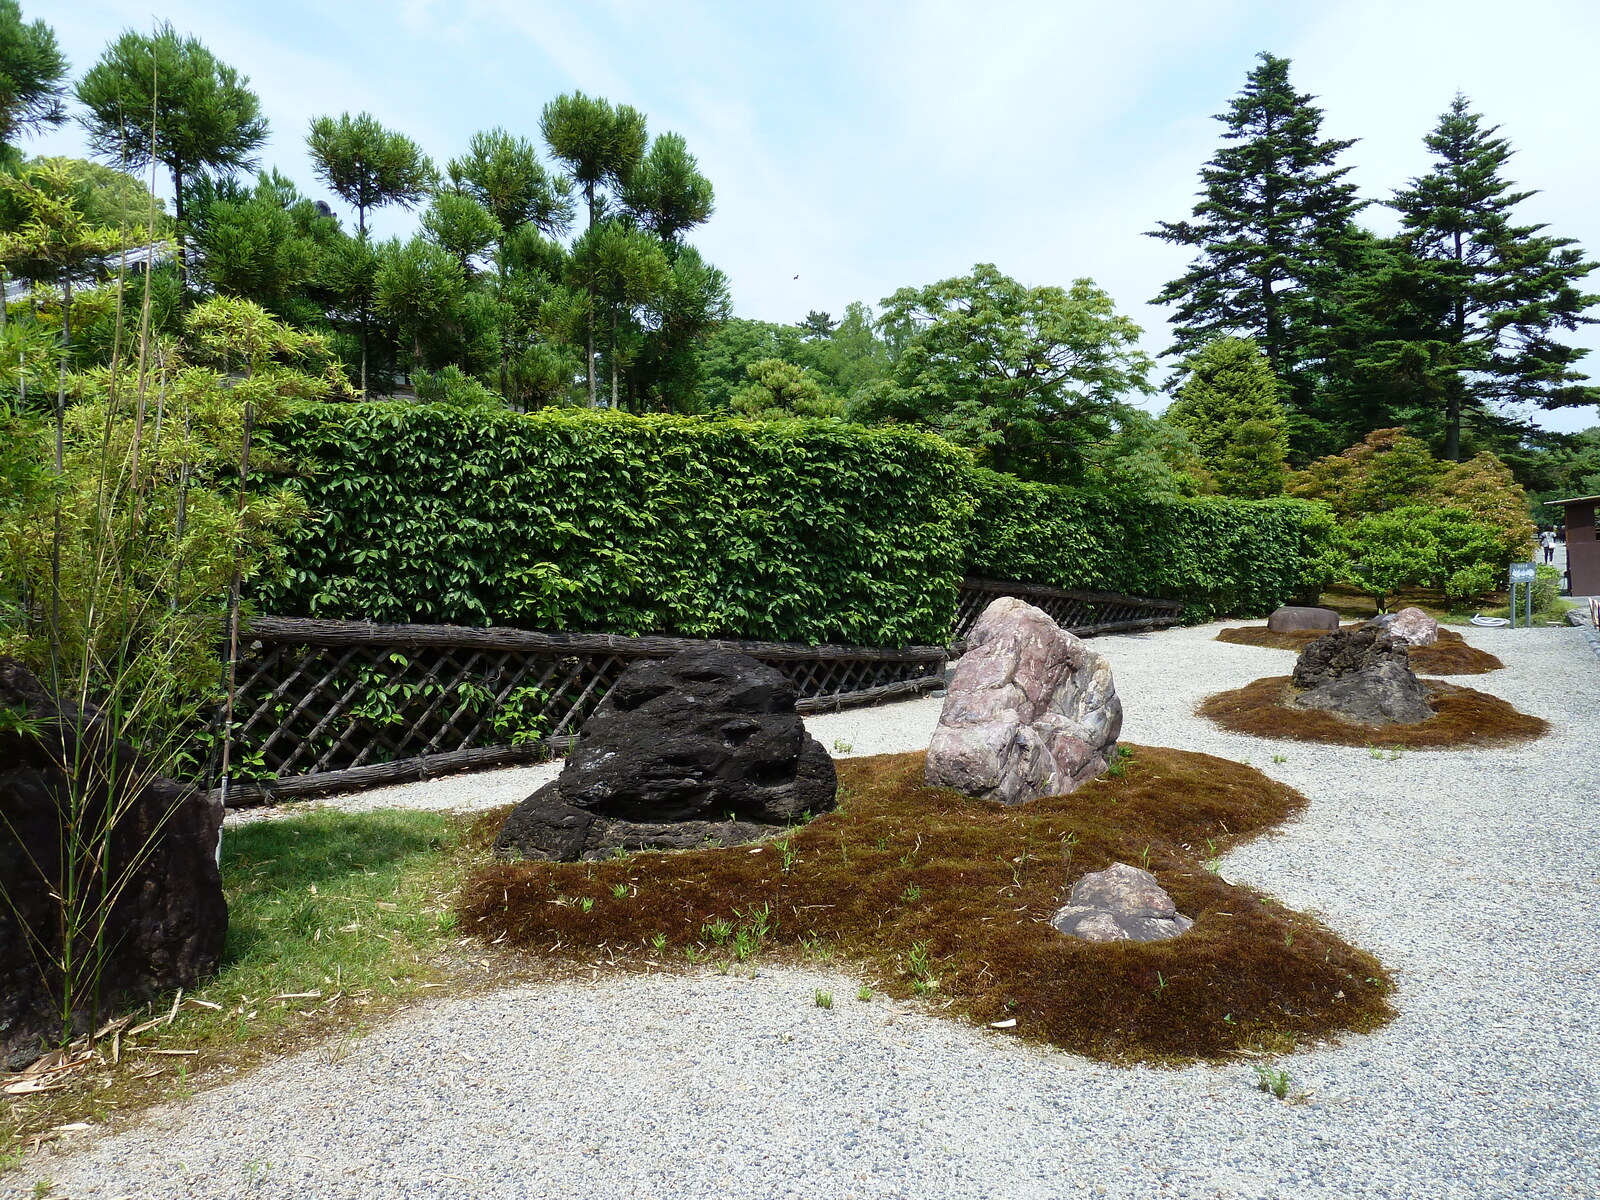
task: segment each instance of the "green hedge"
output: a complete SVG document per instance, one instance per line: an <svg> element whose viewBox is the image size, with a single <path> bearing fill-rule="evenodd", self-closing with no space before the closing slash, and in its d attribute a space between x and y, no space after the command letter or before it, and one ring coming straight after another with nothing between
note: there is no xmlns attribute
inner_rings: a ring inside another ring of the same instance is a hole
<svg viewBox="0 0 1600 1200"><path fill-rule="evenodd" d="M1184 601L1186 622L1200 622L1219 615L1260 616L1302 592L1319 592L1329 578L1326 565L1334 522L1324 506L1296 499L1247 500L1212 497L1166 501L1128 496L1113 496L1024 481L982 469L972 470L968 485L975 502L967 556L968 573L987 578L1044 582L1067 588L1096 589Z"/></svg>
<svg viewBox="0 0 1600 1200"><path fill-rule="evenodd" d="M285 460L301 467L295 482L316 515L290 552L292 575L255 588L258 608L282 614L381 621L519 625L538 628L888 645L942 642L951 629L971 504L964 487L966 456L933 436L900 429L867 430L822 422L766 423L560 409L525 415L374 403L306 406L270 432Z"/></svg>
<svg viewBox="0 0 1600 1200"><path fill-rule="evenodd" d="M1167 502L1105 496L1027 482L972 467L966 454L929 435L900 428L866 429L817 420L771 423L565 410L526 415L376 403L306 406L270 432L315 515L290 551L291 575L255 588L262 611L322 617L881 645L943 642L951 630L957 581L965 574L1181 599L1188 619L1259 614L1316 585L1332 524L1324 508L1303 501L1202 499Z"/></svg>

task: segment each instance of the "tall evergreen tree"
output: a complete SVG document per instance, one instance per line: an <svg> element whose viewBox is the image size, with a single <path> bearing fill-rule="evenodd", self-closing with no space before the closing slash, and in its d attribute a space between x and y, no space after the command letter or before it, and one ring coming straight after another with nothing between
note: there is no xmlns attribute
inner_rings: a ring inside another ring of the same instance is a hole
<svg viewBox="0 0 1600 1200"><path fill-rule="evenodd" d="M162 24L151 36L128 30L117 39L80 81L76 96L88 111L83 119L93 151L131 169L158 162L171 174L177 223L180 272L187 278L183 249L186 181L203 169L226 173L255 166L255 153L267 136L268 126L247 77L221 62L196 38L179 36L170 24Z"/></svg>
<svg viewBox="0 0 1600 1200"><path fill-rule="evenodd" d="M1225 145L1201 170L1202 190L1191 221L1163 222L1148 235L1198 252L1188 271L1165 286L1154 302L1176 305L1175 342L1168 354L1187 354L1220 335L1253 336L1286 386L1288 403L1300 415L1295 432L1308 450L1323 440L1315 404L1315 362L1330 295L1359 236L1351 220L1364 206L1336 160L1353 141L1322 138L1322 110L1290 85L1288 60L1263 53L1242 91L1217 118L1226 126Z"/></svg>
<svg viewBox="0 0 1600 1200"><path fill-rule="evenodd" d="M1410 369L1399 378L1410 387L1414 403L1442 414L1445 458L1460 460L1464 420L1494 421L1492 405L1530 402L1547 408L1600 403L1600 392L1575 365L1588 351L1562 344L1554 335L1596 321L1586 313L1600 298L1582 291L1579 283L1600 264L1586 260L1572 239L1544 236L1544 225L1515 225L1511 210L1535 192L1517 191L1501 172L1514 151L1458 94L1425 143L1434 156L1433 168L1396 193L1390 205L1402 215L1392 266L1376 285L1406 300L1379 312L1391 319L1385 337L1363 339L1369 350L1359 364L1381 377L1385 366Z"/></svg>

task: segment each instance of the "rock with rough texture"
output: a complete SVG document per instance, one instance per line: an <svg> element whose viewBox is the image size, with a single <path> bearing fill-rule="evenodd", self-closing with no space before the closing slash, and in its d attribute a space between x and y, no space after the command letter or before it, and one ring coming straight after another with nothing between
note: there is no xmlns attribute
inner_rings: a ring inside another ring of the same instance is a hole
<svg viewBox="0 0 1600 1200"><path fill-rule="evenodd" d="M1149 871L1118 862L1104 870L1084 875L1074 886L1067 904L1052 917L1052 925L1062 934L1093 942L1162 940L1178 936L1192 927L1194 921L1177 912L1174 902Z"/></svg>
<svg viewBox="0 0 1600 1200"><path fill-rule="evenodd" d="M1340 618L1337 612L1328 608L1299 606L1284 606L1273 611L1268 618L1267 629L1277 632L1288 632L1308 630L1321 630L1334 631L1340 628Z"/></svg>
<svg viewBox="0 0 1600 1200"><path fill-rule="evenodd" d="M1404 641L1412 648L1434 645L1439 637L1439 623L1418 607L1406 607L1394 613L1382 614L1365 623L1367 627L1378 629Z"/></svg>
<svg viewBox="0 0 1600 1200"><path fill-rule="evenodd" d="M28 725L0 726L0 881L7 902L0 904L0 1067L19 1067L37 1056L64 1031L58 1005L63 983L57 970L40 970L38 958L60 957L62 842L67 821L92 836L106 830L105 877L114 884L109 899L103 886L87 892L74 909L80 919L105 919L98 1013L85 1006L73 1014L73 1031L81 1034L92 1021L174 989L193 987L216 969L227 931L227 912L216 856L223 815L221 805L195 790L154 774L126 743L113 742L99 714L57 704L24 666L12 659L0 658L0 709L23 715ZM69 770L92 782L71 789Z"/></svg>
<svg viewBox="0 0 1600 1200"><path fill-rule="evenodd" d="M925 778L930 785L949 787L973 796L1015 805L1045 796L1069 793L1104 770L1115 753L1123 715L1108 663L1073 634L1060 628L1047 614L1017 598L1001 597L992 602L969 634L967 652L956 665L926 758Z"/></svg>
<svg viewBox="0 0 1600 1200"><path fill-rule="evenodd" d="M781 672L734 650L685 651L667 659L643 661L628 668L584 725L559 777L515 808L495 842L499 853L559 861L601 857L613 849L682 848L756 840L835 806L837 782L831 756L805 729L795 709L795 687Z"/></svg>
<svg viewBox="0 0 1600 1200"><path fill-rule="evenodd" d="M1296 688L1311 689L1382 663L1393 663L1409 670L1408 643L1382 629L1364 626L1335 632L1312 642L1299 653L1293 673L1293 683Z"/></svg>
<svg viewBox="0 0 1600 1200"><path fill-rule="evenodd" d="M1427 688L1410 669L1396 662L1378 662L1360 671L1345 675L1300 694L1293 702L1300 707L1322 709L1347 720L1373 725L1416 724L1436 715L1429 702Z"/></svg>

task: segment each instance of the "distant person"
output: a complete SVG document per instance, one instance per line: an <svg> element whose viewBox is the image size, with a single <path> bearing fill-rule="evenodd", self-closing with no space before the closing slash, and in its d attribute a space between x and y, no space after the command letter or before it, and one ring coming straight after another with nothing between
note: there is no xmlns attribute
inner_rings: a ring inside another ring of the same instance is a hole
<svg viewBox="0 0 1600 1200"><path fill-rule="evenodd" d="M1543 551L1543 560L1545 564L1553 564L1556 540L1553 530L1546 529L1541 532L1539 540Z"/></svg>

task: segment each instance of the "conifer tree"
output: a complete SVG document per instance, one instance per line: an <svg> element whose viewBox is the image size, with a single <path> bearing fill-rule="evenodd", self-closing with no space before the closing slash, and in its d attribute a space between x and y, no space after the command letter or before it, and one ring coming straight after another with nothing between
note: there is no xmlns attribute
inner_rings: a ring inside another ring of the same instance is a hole
<svg viewBox="0 0 1600 1200"><path fill-rule="evenodd" d="M1511 210L1535 192L1517 190L1501 173L1513 151L1459 94L1425 142L1435 157L1432 170L1397 192L1389 205L1401 214L1402 225L1387 271L1366 283L1362 296L1372 326L1356 338L1355 370L1378 385L1404 390L1412 406L1442 419L1445 458L1461 459L1463 422L1494 423L1493 404L1533 402L1545 408L1597 403L1600 393L1575 366L1588 351L1561 344L1554 335L1595 321L1586 313L1600 298L1582 291L1579 283L1600 264L1587 261L1572 240L1543 235L1544 225L1515 225Z"/></svg>
<svg viewBox="0 0 1600 1200"><path fill-rule="evenodd" d="M19 136L65 122L66 116L63 100L67 70L66 60L59 50L53 30L41 20L25 24L17 0L0 0L0 159L17 159L13 144Z"/></svg>
<svg viewBox="0 0 1600 1200"><path fill-rule="evenodd" d="M396 203L409 209L427 196L434 179L433 166L414 141L399 132L386 129L369 112L352 116L345 112L337 120L323 116L312 121L307 139L315 174L358 213L358 241L367 242L366 217L368 210ZM371 297L359 299L360 341L360 392L363 400L367 399Z"/></svg>
<svg viewBox="0 0 1600 1200"><path fill-rule="evenodd" d="M1253 340L1229 337L1216 339L1186 361L1187 374L1164 418L1187 433L1206 469L1212 473L1224 494L1257 497L1281 494L1287 445L1287 414L1280 400L1280 386L1266 358Z"/></svg>
<svg viewBox="0 0 1600 1200"><path fill-rule="evenodd" d="M180 270L188 280L184 253L186 180L205 169L226 173L255 166L254 153L266 139L268 127L248 78L220 61L196 38L179 36L170 24L162 24L152 36L128 30L113 43L79 83L76 96L88 111L83 120L92 150L131 170L158 161L171 175L177 224Z"/></svg>
<svg viewBox="0 0 1600 1200"><path fill-rule="evenodd" d="M1149 235L1198 252L1188 271L1165 286L1154 302L1177 305L1175 345L1167 353L1188 354L1221 334L1255 338L1287 390L1286 402L1302 416L1297 433L1310 445L1327 440L1316 427L1314 362L1328 299L1359 236L1351 221L1363 206L1336 159L1352 142L1321 137L1322 110L1290 85L1288 60L1263 53L1243 90L1217 118L1225 124L1224 146L1201 170L1203 189L1190 221L1163 222Z"/></svg>

